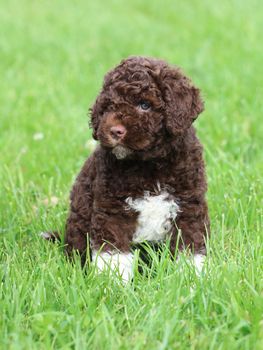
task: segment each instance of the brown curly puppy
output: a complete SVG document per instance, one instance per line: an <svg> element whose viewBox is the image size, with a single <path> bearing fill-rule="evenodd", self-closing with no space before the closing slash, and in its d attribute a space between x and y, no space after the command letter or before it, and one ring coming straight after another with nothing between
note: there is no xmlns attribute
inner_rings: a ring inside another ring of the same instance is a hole
<svg viewBox="0 0 263 350"><path fill-rule="evenodd" d="M92 259L100 271L107 265L117 266L125 281L132 275L132 261L133 257L131 245L145 241L155 242L170 238L172 253L178 243L180 249L188 247L194 254L196 264L200 267L202 257L205 253L205 238L209 230L209 221L205 193L207 189L204 164L201 145L197 137L192 123L203 110L203 104L199 91L179 69L161 60L142 57L131 57L124 60L105 76L103 87L91 110L91 125L93 129L93 137L101 143L84 165L74 184L71 194L71 207L66 227L65 241L67 254L71 255L74 249L85 259L88 239L90 243Z"/></svg>

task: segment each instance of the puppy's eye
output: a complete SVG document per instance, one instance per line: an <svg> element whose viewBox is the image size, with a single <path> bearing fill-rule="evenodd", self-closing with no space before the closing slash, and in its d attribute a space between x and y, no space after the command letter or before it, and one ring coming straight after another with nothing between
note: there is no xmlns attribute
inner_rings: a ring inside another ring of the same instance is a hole
<svg viewBox="0 0 263 350"><path fill-rule="evenodd" d="M140 101L138 105L142 110L147 110L151 108L151 106L150 102L146 101L142 100L144 101Z"/></svg>

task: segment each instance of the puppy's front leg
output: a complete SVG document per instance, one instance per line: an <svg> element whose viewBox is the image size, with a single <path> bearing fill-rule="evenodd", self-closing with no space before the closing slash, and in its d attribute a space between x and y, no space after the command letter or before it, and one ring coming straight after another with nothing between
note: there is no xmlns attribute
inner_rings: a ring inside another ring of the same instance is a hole
<svg viewBox="0 0 263 350"><path fill-rule="evenodd" d="M201 272L205 259L206 251L206 240L209 234L209 224L208 211L205 199L202 197L195 197L183 202L180 207L181 211L176 219L176 226L173 231L171 242L171 248L174 253L177 244L179 244L179 249L182 250L186 248L192 252L193 256L192 262L195 267L198 274ZM178 237L178 228L180 232L180 237Z"/></svg>
<svg viewBox="0 0 263 350"><path fill-rule="evenodd" d="M118 204L112 205L113 210L108 210L107 215L104 210L103 206L107 201L103 201L98 211L94 213L93 220L93 225L91 231L91 239L92 261L95 265L98 272L101 272L106 270L121 276L124 282L129 281L133 276L133 263L134 259L133 254L130 249L132 237L134 232L135 221L133 213L123 211L121 207L117 208Z"/></svg>

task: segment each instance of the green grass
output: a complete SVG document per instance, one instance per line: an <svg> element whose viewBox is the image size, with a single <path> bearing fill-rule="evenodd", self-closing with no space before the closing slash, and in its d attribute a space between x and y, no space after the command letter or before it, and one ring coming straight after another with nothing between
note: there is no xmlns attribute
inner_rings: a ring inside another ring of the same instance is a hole
<svg viewBox="0 0 263 350"><path fill-rule="evenodd" d="M1 90L0 95L0 233L1 273L0 302L0 349L241 349L263 349L263 264L262 231L263 116L262 99L263 92L262 1L166 1L122 1L118 0L102 1L8 1L2 2L0 13ZM208 197L212 226L212 235L206 272L198 279L193 271L184 263L172 264L164 251L160 262L154 260L155 273L135 276L133 284L124 287L106 274L97 276L92 269L85 276L78 266L72 266L65 261L60 247L47 244L38 237L39 232L53 228L63 229L68 207L68 194L75 175L90 152L87 143L91 133L88 128L87 111L99 90L104 73L124 57L136 54L161 57L182 67L202 90L207 108L195 125L204 145L209 185ZM43 133L43 140L34 140L35 133Z"/></svg>

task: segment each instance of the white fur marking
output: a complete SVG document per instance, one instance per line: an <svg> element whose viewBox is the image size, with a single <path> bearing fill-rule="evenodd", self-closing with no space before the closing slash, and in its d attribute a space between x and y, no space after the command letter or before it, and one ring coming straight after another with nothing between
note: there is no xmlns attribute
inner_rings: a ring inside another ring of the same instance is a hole
<svg viewBox="0 0 263 350"><path fill-rule="evenodd" d="M140 213L138 218L137 227L136 231L133 237L133 241L137 243L145 241L159 241L164 239L167 235L172 227L172 223L175 219L179 210L179 206L177 205L176 201L172 199L168 199L169 195L165 190L158 195L152 196L146 191L143 198L133 199L129 197L126 201L130 208Z"/></svg>
<svg viewBox="0 0 263 350"><path fill-rule="evenodd" d="M200 254L195 254L197 255L194 255L193 263L195 267L196 271L196 272L199 276L201 272L202 271L205 260L205 256Z"/></svg>
<svg viewBox="0 0 263 350"><path fill-rule="evenodd" d="M123 159L127 157L129 155L133 153L133 151L128 148L125 147L121 145L118 145L113 148L112 152L116 157L118 159Z"/></svg>
<svg viewBox="0 0 263 350"><path fill-rule="evenodd" d="M193 254L187 255L189 256L179 254L177 257L177 262L179 262L180 269L183 269L183 265L181 263L183 260L183 264L185 262L187 266L194 268L197 275L200 276L203 269L206 257L205 255L199 254L191 255Z"/></svg>
<svg viewBox="0 0 263 350"><path fill-rule="evenodd" d="M47 232L40 232L39 235L44 239L48 240L52 238L52 237L51 233Z"/></svg>
<svg viewBox="0 0 263 350"><path fill-rule="evenodd" d="M92 254L92 260L95 264L99 273L100 272L110 269L112 273L113 272L118 273L122 276L122 280L127 283L133 276L133 255L132 253L128 253L104 252L93 251Z"/></svg>

